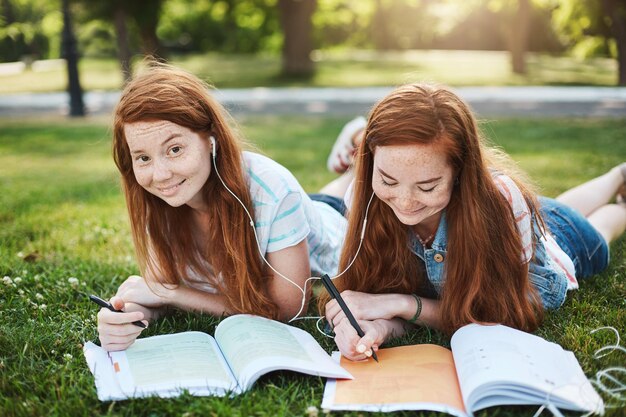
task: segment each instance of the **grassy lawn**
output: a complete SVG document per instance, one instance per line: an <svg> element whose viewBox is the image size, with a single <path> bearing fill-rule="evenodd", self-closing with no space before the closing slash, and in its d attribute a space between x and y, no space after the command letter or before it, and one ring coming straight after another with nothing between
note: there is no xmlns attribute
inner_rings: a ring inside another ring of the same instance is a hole
<svg viewBox="0 0 626 417"><path fill-rule="evenodd" d="M311 79L297 80L280 78L280 57L270 55L234 55L212 54L175 56L170 59L172 63L187 69L209 81L219 88L302 85L323 87L330 86L356 87L361 86L395 85L407 82L435 80L439 82L455 86L468 85L592 85L613 86L617 78L617 66L615 60L600 58L583 61L571 57L536 54L528 54L528 74L524 76L511 74L509 52L495 51L416 51L394 52L356 51L327 51L314 53L317 71ZM0 94L25 92L63 91L67 85L64 62L58 61L16 74L0 74ZM94 59L84 58L80 63L81 84L86 91L120 89L122 79L117 62L112 59Z"/></svg>
<svg viewBox="0 0 626 417"><path fill-rule="evenodd" d="M262 377L251 391L232 399L184 396L169 400L151 399L106 403L97 400L94 384L81 352L82 342L97 340L96 307L85 298L90 292L109 298L126 276L137 272L125 210L110 152L109 130L104 120L32 120L0 122L0 277L5 277L0 284L0 416L182 415L189 416L306 415L307 406L321 406L324 379L280 371ZM482 126L492 141L509 151L549 197L575 184L594 177L622 161L626 152L626 120L532 120L496 120ZM595 327L612 326L626 336L626 238L612 244L612 261L609 270L582 283L580 290L569 295L564 307L548 315L538 334L575 352L588 378L610 366L624 366L624 355L617 352L598 360L592 357L595 350L615 342L610 332L590 333ZM323 169L332 141L344 121L336 119L293 117L241 118L241 129L259 148L292 170L308 192L313 192L334 176ZM145 336L193 329L213 333L217 320L207 316L177 313L149 327ZM429 343L448 345L447 337L421 329L392 344ZM477 415L532 416L538 407L504 407ZM315 332L313 319L296 324L310 331L329 353L334 343ZM613 402L605 396L605 401L621 408L606 411L608 416L622 416L626 405ZM384 415L416 415L412 413L393 413ZM356 417L360 413L337 413Z"/></svg>

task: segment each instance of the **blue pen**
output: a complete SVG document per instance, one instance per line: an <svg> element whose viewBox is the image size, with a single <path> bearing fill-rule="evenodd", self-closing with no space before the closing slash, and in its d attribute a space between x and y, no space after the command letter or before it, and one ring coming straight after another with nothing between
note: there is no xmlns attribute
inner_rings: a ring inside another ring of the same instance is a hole
<svg viewBox="0 0 626 417"><path fill-rule="evenodd" d="M100 306L114 312L123 312L120 310L116 310L110 303L103 299L97 296L93 295L89 295L89 299ZM146 325L141 321L135 321L131 323L142 328L146 328Z"/></svg>

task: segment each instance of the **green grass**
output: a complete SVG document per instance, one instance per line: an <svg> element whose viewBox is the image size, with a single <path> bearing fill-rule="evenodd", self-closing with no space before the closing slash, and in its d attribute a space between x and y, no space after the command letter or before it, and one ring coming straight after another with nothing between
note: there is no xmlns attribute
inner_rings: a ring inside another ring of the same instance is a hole
<svg viewBox="0 0 626 417"><path fill-rule="evenodd" d="M262 377L251 391L232 399L184 396L169 400L151 399L101 403L97 400L94 383L82 355L82 342L97 340L96 309L84 296L92 292L109 298L127 275L137 273L123 200L119 190L117 174L111 158L108 127L102 120L0 121L0 275L10 277L11 285L0 280L0 416L182 415L189 416L247 416L304 415L308 406L320 407L325 380L282 371ZM493 141L511 153L550 197L621 162L626 152L626 120L532 120L496 120L482 126ZM609 333L589 334L596 327L612 325L625 337L626 333L626 238L612 244L612 262L609 270L582 283L580 290L569 295L564 307L548 315L538 334L575 352L587 376L610 366L624 366L624 355L617 352L600 360L592 359L593 351L614 341ZM259 148L292 170L308 192L315 191L334 176L324 170L326 153L344 120L300 117L250 117L241 120L242 130ZM212 333L218 320L205 316L177 312L147 329L145 336L193 329ZM431 342L446 345L449 341L439 333L419 330L392 344ZM501 407L477 415L532 416L537 407ZM312 320L296 324L310 331L328 352L334 343L315 332ZM607 412L607 416L623 416L623 408ZM76 285L67 280L71 277L79 279ZM411 413L394 413L390 415L416 415ZM360 413L336 413L355 416Z"/></svg>
<svg viewBox="0 0 626 417"><path fill-rule="evenodd" d="M359 51L326 51L314 53L317 71L311 79L286 79L279 76L281 67L280 58L274 55L227 55L214 53L199 55L173 56L171 62L204 78L219 88L274 86L314 86L318 87L337 86L348 87L390 85L396 85L408 82L436 80L441 83L457 86L468 85L588 85L611 86L617 82L617 65L615 60L602 58L579 60L571 57L540 54L528 54L528 74L524 76L511 73L509 53L502 51L416 51L394 52ZM29 70L13 75L0 75L0 94L26 92L63 91L67 85L64 62L60 62L44 70ZM117 62L112 59L85 59L80 60L80 73L82 86L87 91L120 89L122 79Z"/></svg>

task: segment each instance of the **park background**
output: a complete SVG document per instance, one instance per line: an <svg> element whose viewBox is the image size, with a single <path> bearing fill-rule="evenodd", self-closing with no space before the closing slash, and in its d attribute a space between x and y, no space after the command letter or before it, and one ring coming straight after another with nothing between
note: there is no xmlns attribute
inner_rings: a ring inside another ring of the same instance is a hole
<svg viewBox="0 0 626 417"><path fill-rule="evenodd" d="M79 1L1 0L0 5L0 99L44 101L53 94L66 94L66 106L38 111L26 106L20 114L0 115L0 305L0 416L67 415L312 415L321 403L324 379L277 372L260 379L252 391L232 399L188 397L99 403L92 378L82 357L82 342L97 340L95 310L84 294L95 293L109 298L127 275L138 273L118 177L110 153L110 109L91 110L82 99L84 94L101 91L118 93L146 54L155 55L197 74L221 91L300 91L304 88L344 88L356 95L365 88L390 87L406 82L426 80L449 84L453 88L476 87L485 92L504 87L568 87L561 92L586 90L623 92L625 83L626 5L619 0L245 0L211 1L207 0ZM549 117L479 113L482 129L491 142L509 152L545 195L554 196L572 186L600 174L626 159L626 113L607 117L573 116L556 112ZM613 243L610 269L580 284L581 289L569 295L564 307L548 315L538 334L575 352L587 376L596 381L599 371L625 363L625 353L616 351L600 359L593 356L597 349L618 342L611 331L590 332L606 325L626 334L626 239ZM267 111L257 114L233 107L240 130L252 144L290 169L310 193L334 177L324 169L326 156L347 115L328 112L300 114ZM178 312L148 328L146 335L188 330L213 331L218 319ZM449 346L447 337L423 328L391 344L434 343ZM626 403L623 390L613 395L603 394L610 416L622 416ZM532 416L538 407L500 407L477 415ZM329 352L333 341L318 335L311 320L295 324L309 330Z"/></svg>

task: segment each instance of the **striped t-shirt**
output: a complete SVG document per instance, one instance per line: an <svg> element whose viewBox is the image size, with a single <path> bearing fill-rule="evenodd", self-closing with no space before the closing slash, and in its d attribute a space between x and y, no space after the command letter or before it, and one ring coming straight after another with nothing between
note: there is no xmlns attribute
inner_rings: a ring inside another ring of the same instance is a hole
<svg viewBox="0 0 626 417"><path fill-rule="evenodd" d="M497 173L494 177L494 181L499 190L507 200L511 206L515 218L518 231L522 241L523 250L522 257L522 262L526 263L530 262L532 255L532 220L530 210L526 201L523 195L515 183L510 177ZM575 274L575 268L572 261L549 233L546 233L540 238L546 249L547 254L552 260L555 265L566 275L568 282L568 289L578 289L578 284Z"/></svg>
<svg viewBox="0 0 626 417"><path fill-rule="evenodd" d="M337 273L339 259L348 221L337 211L325 203L311 200L290 171L271 159L252 152L243 152L244 168L254 209L255 225L259 241L260 250L264 254L278 251L296 245L306 238L308 242L311 271L315 274L327 273L332 276Z"/></svg>

